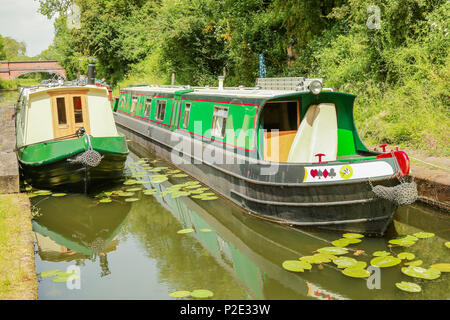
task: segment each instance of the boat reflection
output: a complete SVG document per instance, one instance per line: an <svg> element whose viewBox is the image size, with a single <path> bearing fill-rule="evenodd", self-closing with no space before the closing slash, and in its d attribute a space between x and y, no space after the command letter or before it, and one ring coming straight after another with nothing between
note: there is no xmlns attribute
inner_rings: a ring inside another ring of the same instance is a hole
<svg viewBox="0 0 450 320"><path fill-rule="evenodd" d="M84 195L78 194L74 194L63 197L53 198L49 201L41 201L38 206L43 214L39 215L32 221L38 253L41 260L55 262L66 261L76 261L76 265L83 265L85 259L95 261L98 256L103 276L110 274L107 257L107 253L116 250L118 243L117 236L126 219L130 209L130 205L126 203L117 201L104 206Z"/></svg>

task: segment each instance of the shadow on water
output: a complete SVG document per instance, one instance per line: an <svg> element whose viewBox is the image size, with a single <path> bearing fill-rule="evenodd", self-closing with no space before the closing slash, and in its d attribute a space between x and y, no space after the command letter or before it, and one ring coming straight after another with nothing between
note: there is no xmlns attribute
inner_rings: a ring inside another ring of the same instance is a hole
<svg viewBox="0 0 450 320"><path fill-rule="evenodd" d="M33 221L38 252L36 263L39 272L57 267L64 268L75 260L81 267L82 290L69 290L44 278L39 285L40 298L105 298L170 299L168 293L179 290L210 289L217 299L448 299L449 275L444 273L437 280L418 280L402 274L400 269L403 264L381 270L379 288L365 280L347 277L332 263L314 265L311 271L295 273L282 269L281 262L312 254L318 248L331 246L331 241L341 238L341 233L291 228L262 220L249 215L223 199L208 201L185 196L175 196L170 192L173 186L193 180L188 177L171 177L162 183L150 183L149 174L160 174L174 168L130 142L130 153L127 163L127 175L142 184L129 186L119 185L111 186L109 192L120 189L124 192L131 188L136 201L127 203L124 197L102 192L98 197L73 194L61 198L31 199L41 214ZM374 251L391 251L393 255L406 251L414 253L427 266L440 262L450 262L450 250L443 245L449 238L450 218L418 205L399 209L387 235L382 238L364 238L361 243L350 245L350 256L369 263ZM390 247L388 240L401 235L414 233L420 231L434 232L436 237L419 240L412 248ZM414 294L402 292L394 284L401 281L417 282L422 286L422 292ZM101 271L94 264L96 257L103 257L100 262ZM99 198L112 198L111 203L99 203ZM179 229L194 229L187 234L178 234ZM145 195L144 190L154 189L154 195ZM151 171L157 167L170 168ZM106 253L109 258L105 267Z"/></svg>

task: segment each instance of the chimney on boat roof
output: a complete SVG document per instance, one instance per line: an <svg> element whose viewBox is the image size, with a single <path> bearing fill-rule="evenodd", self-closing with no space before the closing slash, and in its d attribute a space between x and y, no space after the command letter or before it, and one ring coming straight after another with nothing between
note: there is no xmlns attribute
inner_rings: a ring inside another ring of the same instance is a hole
<svg viewBox="0 0 450 320"><path fill-rule="evenodd" d="M218 79L219 80L219 84L218 88L219 90L223 90L224 89L223 84L224 86L224 82L225 76L219 76Z"/></svg>
<svg viewBox="0 0 450 320"><path fill-rule="evenodd" d="M96 69L96 63L95 65L96 59L92 58L89 59L88 70L88 80L87 84L90 85L95 85Z"/></svg>
<svg viewBox="0 0 450 320"><path fill-rule="evenodd" d="M175 81L176 71L174 71L176 70L172 71L171 80L171 85L175 85Z"/></svg>

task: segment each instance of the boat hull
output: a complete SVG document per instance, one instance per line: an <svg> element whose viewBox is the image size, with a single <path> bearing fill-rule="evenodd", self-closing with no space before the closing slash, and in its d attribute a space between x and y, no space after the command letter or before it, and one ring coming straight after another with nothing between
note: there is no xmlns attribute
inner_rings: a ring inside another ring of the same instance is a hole
<svg viewBox="0 0 450 320"><path fill-rule="evenodd" d="M123 172L128 151L126 144L125 137L119 137L91 138L92 142L92 148L101 154L102 158L99 165L95 167L91 167L78 162L71 161L88 149L83 138L39 144L27 147L31 150L25 149L18 153L19 164L23 178L26 182L36 188L45 189L75 191L80 191L85 192L92 189L100 188L104 185L123 178Z"/></svg>
<svg viewBox="0 0 450 320"><path fill-rule="evenodd" d="M141 133L138 127L133 127L134 122L119 114L115 114L118 129L130 139L164 159L174 163L181 169L215 190L248 213L267 220L284 224L305 227L316 227L341 231L356 232L377 236L383 235L387 230L397 206L393 203L375 196L367 180L341 183L323 183L319 185L296 183L283 183L267 181L260 181L249 178L258 166L254 164L213 165L191 159L191 163L184 163L186 156L173 151L173 147L167 141L155 140L156 134L151 128ZM372 180L373 185L393 186L398 184L397 179L387 178L380 178ZM291 172L304 172L304 167L291 166ZM293 175L280 173L280 176L288 177ZM149 135L142 133L148 131Z"/></svg>

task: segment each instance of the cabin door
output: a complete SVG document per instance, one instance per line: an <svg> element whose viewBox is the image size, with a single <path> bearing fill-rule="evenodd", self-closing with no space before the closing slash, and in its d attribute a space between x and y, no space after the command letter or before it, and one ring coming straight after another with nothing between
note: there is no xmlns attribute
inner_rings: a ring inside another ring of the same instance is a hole
<svg viewBox="0 0 450 320"><path fill-rule="evenodd" d="M171 126L171 130L176 130L179 125L179 122L181 110L181 95L175 95L175 96L172 109Z"/></svg>
<svg viewBox="0 0 450 320"><path fill-rule="evenodd" d="M52 95L52 108L53 126L54 138L59 138L73 134L80 128L83 126L87 133L90 133L87 99L86 92L76 92L66 93L62 94L55 93L57 94Z"/></svg>

